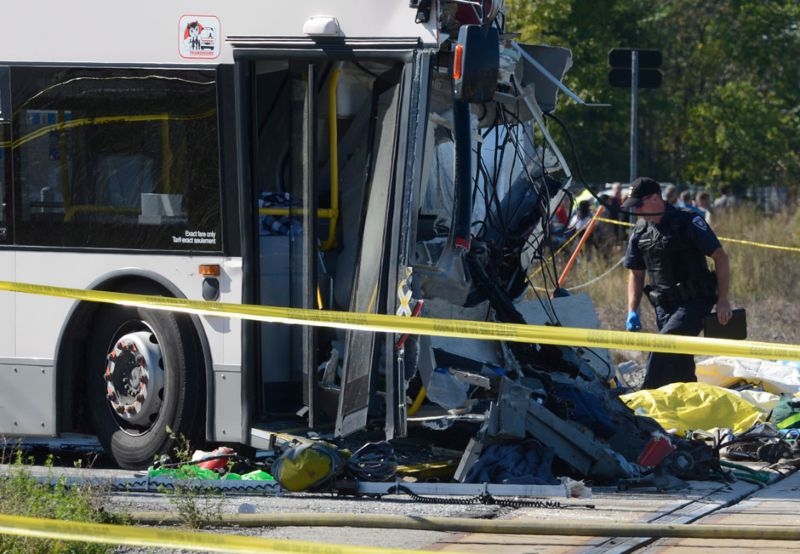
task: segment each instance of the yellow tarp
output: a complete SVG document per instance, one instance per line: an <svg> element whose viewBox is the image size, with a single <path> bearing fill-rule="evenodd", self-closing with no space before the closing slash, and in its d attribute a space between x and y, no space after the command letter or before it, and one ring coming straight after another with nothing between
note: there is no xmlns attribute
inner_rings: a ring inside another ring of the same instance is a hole
<svg viewBox="0 0 800 554"><path fill-rule="evenodd" d="M643 390L627 394L620 397L632 410L655 419L664 429L682 435L691 430L710 430L716 428L731 428L736 435L745 432L756 423L766 420L767 414L741 398L734 392L718 386L699 383L675 383L651 390Z"/></svg>

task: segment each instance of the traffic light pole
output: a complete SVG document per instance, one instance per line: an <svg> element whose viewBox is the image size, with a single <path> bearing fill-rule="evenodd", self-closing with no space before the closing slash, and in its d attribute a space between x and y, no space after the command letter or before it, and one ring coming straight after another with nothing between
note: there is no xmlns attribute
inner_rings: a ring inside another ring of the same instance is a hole
<svg viewBox="0 0 800 554"><path fill-rule="evenodd" d="M630 132L630 176L629 183L632 183L637 176L638 126L638 88L639 58L637 49L631 50L631 109Z"/></svg>
<svg viewBox="0 0 800 554"><path fill-rule="evenodd" d="M609 53L608 59L611 69L609 73L609 84L614 87L630 88L631 92L630 150L630 168L629 183L637 177L638 171L637 163L638 143L638 101L640 88L659 88L662 83L663 75L660 69L662 62L661 51L653 49L623 48L613 48Z"/></svg>

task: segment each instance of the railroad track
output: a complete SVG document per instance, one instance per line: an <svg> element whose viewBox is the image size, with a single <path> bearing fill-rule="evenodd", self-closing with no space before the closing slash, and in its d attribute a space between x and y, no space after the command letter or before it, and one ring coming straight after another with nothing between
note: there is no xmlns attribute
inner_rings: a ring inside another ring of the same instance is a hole
<svg viewBox="0 0 800 554"><path fill-rule="evenodd" d="M233 488L206 496L186 497L121 488L110 491L105 509L126 514L180 514L180 502L196 502L195 508L206 509L209 523L216 522L214 532L337 544L381 545L399 548L432 549L448 552L485 552L490 544L492 554L555 553L574 552L609 553L645 552L687 542L701 548L724 543L727 553L733 547L752 551L752 540L654 538L650 536L630 536L630 529L642 524L679 527L723 524L737 530L752 519L764 525L766 539L772 530L787 527L799 528L800 474L792 474L763 488L754 483L742 481L726 484L711 482L691 482L689 489L663 492L643 488L621 492L611 489L596 488L591 499L575 499L533 507L519 507L474 503L423 503L411 495L390 495L379 498L348 498L325 494L276 494L268 489L248 492ZM119 470L61 468L33 466L31 471L43 476L111 482L142 478ZM498 526L512 523L518 527L547 525L553 534L527 534L505 531ZM592 537L575 534L575 528L584 531L595 527L602 530ZM405 525L405 521L436 523L433 527ZM480 533L470 532L469 521L486 530ZM369 519L389 518L370 528ZM164 521L159 527L176 530L175 524ZM454 524L464 520L466 527L457 530ZM786 548L788 543L776 541L776 548ZM140 552L132 547L118 552ZM0 466L0 473L9 471L9 466Z"/></svg>

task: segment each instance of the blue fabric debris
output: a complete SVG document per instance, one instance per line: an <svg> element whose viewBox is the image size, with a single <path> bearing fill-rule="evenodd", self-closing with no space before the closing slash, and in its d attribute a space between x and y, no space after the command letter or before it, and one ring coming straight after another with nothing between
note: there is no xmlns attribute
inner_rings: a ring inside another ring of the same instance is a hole
<svg viewBox="0 0 800 554"><path fill-rule="evenodd" d="M464 482L471 483L554 485L560 483L553 474L551 468L554 457L554 450L534 440L528 440L521 443L505 444L492 444L483 451L478 460L467 473Z"/></svg>
<svg viewBox="0 0 800 554"><path fill-rule="evenodd" d="M262 235L299 235L302 229L302 225L299 216L288 216L264 215L260 217L260 230ZM261 193L258 200L259 208L287 208L294 207L299 208L303 206L299 201L292 199L291 195L288 193Z"/></svg>
<svg viewBox="0 0 800 554"><path fill-rule="evenodd" d="M603 402L593 395L578 388L563 384L557 384L551 391L551 402L561 403L566 410L565 418L579 423L592 430L597 436L607 439L613 436L617 430Z"/></svg>

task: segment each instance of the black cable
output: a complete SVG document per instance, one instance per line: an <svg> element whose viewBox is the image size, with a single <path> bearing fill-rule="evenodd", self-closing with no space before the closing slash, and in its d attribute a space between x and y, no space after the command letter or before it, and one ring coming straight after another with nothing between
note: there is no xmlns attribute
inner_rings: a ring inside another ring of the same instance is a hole
<svg viewBox="0 0 800 554"><path fill-rule="evenodd" d="M498 499L487 493L480 494L472 497L466 498L438 497L422 496L415 493L409 487L398 484L388 490L388 493L403 493L411 497L415 502L434 504L450 504L469 505L473 504L494 505L517 508L524 507L545 508L560 509L566 507L556 500L544 499L533 499L529 500L509 499ZM594 505L586 505L582 507L594 508Z"/></svg>
<svg viewBox="0 0 800 554"><path fill-rule="evenodd" d="M543 235L550 247L552 254L551 235L549 228L551 196L545 181L545 169L544 164L546 149L544 144L542 148L542 154L539 158L541 164L540 171L541 178L534 179L530 173L524 157L521 142L511 129L507 119L509 115L518 121L518 114L509 113L505 107L501 107L501 118L505 126L507 139L514 145L515 151L514 162L521 161L525 174L530 187L535 187L535 183L539 183L539 190L533 188L533 192L537 194L537 202L539 209ZM549 295L544 300L534 288L537 299L552 323L560 323ZM534 136L529 139L535 153L537 150ZM555 265L555 256L550 256L554 266L553 271L557 273ZM546 277L548 273L544 270L545 280L545 289L547 289ZM557 279L553 278L554 290L557 285ZM521 206L517 206L512 216L517 213ZM518 129L519 125L514 125L514 129Z"/></svg>
<svg viewBox="0 0 800 554"><path fill-rule="evenodd" d="M498 249L501 266L511 269L513 278L522 269L526 274L524 279L533 290L550 321L555 324L559 322L549 294L543 299L526 275L529 268L523 268L519 265L521 253L525 247L532 246L542 267L544 289L557 288L557 270L555 256L551 254L549 262L545 262L540 253L547 247L553 253L552 241L553 235L549 229L552 199L546 177L546 160L549 149L545 140L540 149L537 145L535 129L532 136L524 124L520 123L519 114L497 102L497 116L494 124L484 135L484 139L494 133L493 169L489 170L479 145L476 169L474 176L475 182L472 194L473 201L482 196L485 209L485 216L477 233L482 239L490 228L499 236L495 245ZM540 215L542 243L534 244L530 229L511 228L512 224L519 215L523 204L508 204L507 214L500 201L500 180L509 145L514 151L506 187L510 192L514 179L514 170L521 164L520 176L526 180L530 189L536 196L534 208ZM534 157L529 160L534 164L538 161L539 177L533 178L523 142L529 143ZM510 278L504 289L508 291L515 281ZM509 246L511 242L523 240L522 244ZM511 257L516 260L516 269L510 261ZM484 178L484 186L480 187L480 178ZM569 199L571 195L570 191L563 191Z"/></svg>
<svg viewBox="0 0 800 554"><path fill-rule="evenodd" d="M506 131L506 136L514 146L515 154L514 161L518 160L525 161L521 154L521 149L519 141L509 130L509 126L506 117L506 110L504 107L500 110L503 115L503 124ZM530 185L533 186L534 180L529 171L526 164L523 163L522 166L527 180ZM513 220L522 206L517 204L510 215L509 219Z"/></svg>
<svg viewBox="0 0 800 554"><path fill-rule="evenodd" d="M598 354L594 349L585 347L581 347L581 351L587 352L593 355L601 362L607 367L608 371L605 377L606 382L611 379L615 372L611 364ZM625 383L627 387L627 383Z"/></svg>
<svg viewBox="0 0 800 554"><path fill-rule="evenodd" d="M599 204L604 205L599 197L588 185L582 171L573 138L563 121L552 113L544 113L545 117L551 118L558 123L566 135L568 140L580 181L585 190L589 192L592 196ZM620 207L618 212L629 216L652 216L663 215L665 211L655 212L640 212L636 213Z"/></svg>

